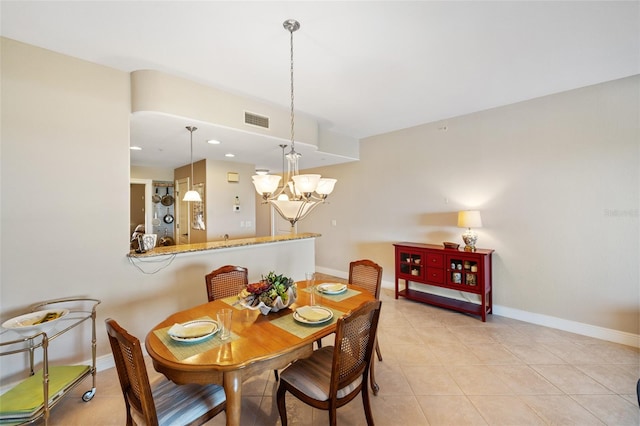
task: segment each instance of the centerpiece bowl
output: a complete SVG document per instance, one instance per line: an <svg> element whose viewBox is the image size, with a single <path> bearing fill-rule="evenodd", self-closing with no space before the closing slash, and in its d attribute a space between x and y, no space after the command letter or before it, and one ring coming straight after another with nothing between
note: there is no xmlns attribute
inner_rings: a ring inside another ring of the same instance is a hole
<svg viewBox="0 0 640 426"><path fill-rule="evenodd" d="M242 306L254 310L260 310L264 316L271 312L277 312L290 306L297 300L297 287L294 280L283 275L278 275L273 272L269 272L267 276L262 278L261 282L249 284L239 295Z"/></svg>

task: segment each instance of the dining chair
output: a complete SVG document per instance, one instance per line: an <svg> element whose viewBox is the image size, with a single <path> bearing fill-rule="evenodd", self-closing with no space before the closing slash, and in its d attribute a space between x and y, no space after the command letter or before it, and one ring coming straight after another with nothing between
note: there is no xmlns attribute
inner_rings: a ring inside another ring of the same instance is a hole
<svg viewBox="0 0 640 426"><path fill-rule="evenodd" d="M113 319L107 318L105 323L119 378L125 402L127 418L126 426L139 425L155 426L160 425L199 425L203 424L225 409L226 401L224 390L220 385L201 385L195 384L177 385L163 377L151 384L149 380L139 339L130 334Z"/></svg>
<svg viewBox="0 0 640 426"><path fill-rule="evenodd" d="M348 283L356 285L365 289L370 293L379 301L383 268L379 264L367 259L363 259L350 262L349 273L349 279ZM379 391L379 387L375 379L375 367L373 363L370 368L370 380L373 393L377 395ZM379 361L383 360L377 338L375 344L375 351Z"/></svg>
<svg viewBox="0 0 640 426"><path fill-rule="evenodd" d="M210 301L227 297L238 295L244 287L248 286L248 271L245 267L230 265L226 265L214 270L205 276L206 287L208 299Z"/></svg>
<svg viewBox="0 0 640 426"><path fill-rule="evenodd" d="M365 259L351 262L349 270L349 284L353 284L363 288L370 292L379 301L383 268L375 262ZM379 361L382 361L382 357L378 343L376 339L375 349Z"/></svg>
<svg viewBox="0 0 640 426"><path fill-rule="evenodd" d="M287 391L305 403L319 409L329 410L329 425L336 425L336 409L348 403L361 393L368 426L373 424L367 381L374 345L381 305L380 300L368 302L349 314L338 319L334 346L325 346L316 350L307 358L297 360L283 370L280 376L280 382L277 392L277 404L282 426L287 426L287 418L285 396Z"/></svg>

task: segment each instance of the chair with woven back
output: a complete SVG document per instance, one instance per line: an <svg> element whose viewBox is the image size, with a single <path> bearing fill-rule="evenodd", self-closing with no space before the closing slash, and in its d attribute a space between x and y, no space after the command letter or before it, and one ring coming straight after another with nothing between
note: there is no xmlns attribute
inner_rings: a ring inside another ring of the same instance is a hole
<svg viewBox="0 0 640 426"><path fill-rule="evenodd" d="M131 426L135 424L152 426L161 425L202 425L226 408L226 400L224 389L220 386L211 384L207 385L190 384L186 385L177 385L163 377L151 384L149 380L139 339L130 334L113 319L107 318L105 323L126 407L126 425Z"/></svg>
<svg viewBox="0 0 640 426"><path fill-rule="evenodd" d="M365 289L370 293L378 300L380 296L381 284L383 268L379 264L367 259L364 259L350 262L349 273L349 284L353 284ZM371 387L375 396L378 395L379 387L375 379L375 370L372 362L370 370ZM383 361L378 341L376 338L375 345L375 351L379 361Z"/></svg>
<svg viewBox="0 0 640 426"><path fill-rule="evenodd" d="M351 262L349 270L349 284L353 284L363 288L370 292L379 301L383 268L375 262L365 259ZM379 346L377 340L375 348L379 362L382 358Z"/></svg>
<svg viewBox="0 0 640 426"><path fill-rule="evenodd" d="M248 286L248 271L245 267L230 265L225 265L211 272L205 276L206 287L208 299L210 301L238 295L244 287Z"/></svg>
<svg viewBox="0 0 640 426"><path fill-rule="evenodd" d="M370 301L351 313L338 319L334 346L325 346L316 350L307 358L297 360L283 370L280 376L280 382L277 392L277 403L282 425L287 426L287 418L285 396L287 391L306 404L329 412L329 425L336 425L336 409L350 402L361 393L367 424L374 425L369 397L368 382L369 367L371 363L381 304L381 301Z"/></svg>

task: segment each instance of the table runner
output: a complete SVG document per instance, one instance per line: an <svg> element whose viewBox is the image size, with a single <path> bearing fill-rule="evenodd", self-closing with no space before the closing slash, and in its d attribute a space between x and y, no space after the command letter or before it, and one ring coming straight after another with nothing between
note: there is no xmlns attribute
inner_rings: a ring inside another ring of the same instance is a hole
<svg viewBox="0 0 640 426"><path fill-rule="evenodd" d="M177 359L181 361L194 355L202 353L222 345L238 339L240 337L232 332L230 338L225 340L221 340L219 331L212 337L203 341L193 343L177 342L170 338L168 331L171 327L171 326L160 329L154 330L155 334ZM209 320L213 320L209 317L203 317L197 319Z"/></svg>
<svg viewBox="0 0 640 426"><path fill-rule="evenodd" d="M305 338L315 333L319 330L325 327L336 323L338 319L345 313L343 312L332 308L326 307L333 312L333 317L331 320L321 324L315 325L305 324L297 322L293 317L293 313L280 317L271 321L270 322L274 325L300 338Z"/></svg>
<svg viewBox="0 0 640 426"><path fill-rule="evenodd" d="M320 293L322 298L327 298L333 301L339 302L354 296L361 293L360 291L354 290L350 288L346 288L348 289L344 292L339 294L332 294ZM306 288L302 291L310 292L310 288Z"/></svg>

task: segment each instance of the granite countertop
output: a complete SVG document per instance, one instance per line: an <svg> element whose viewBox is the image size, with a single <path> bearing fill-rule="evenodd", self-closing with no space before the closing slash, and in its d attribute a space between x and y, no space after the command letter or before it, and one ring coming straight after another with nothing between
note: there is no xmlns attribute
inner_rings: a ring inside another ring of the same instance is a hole
<svg viewBox="0 0 640 426"><path fill-rule="evenodd" d="M298 233L294 234L279 235L273 236L232 239L225 241L220 241L181 245L165 246L157 247L144 253L137 253L133 250L128 253L128 257L133 257L138 258L178 254L185 253L232 248L261 244L265 244L295 240L313 238L321 236L321 234L313 233Z"/></svg>

